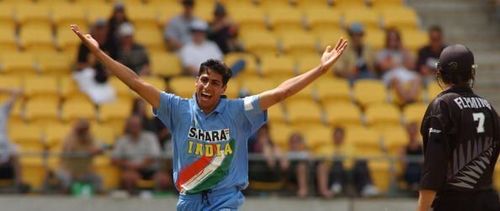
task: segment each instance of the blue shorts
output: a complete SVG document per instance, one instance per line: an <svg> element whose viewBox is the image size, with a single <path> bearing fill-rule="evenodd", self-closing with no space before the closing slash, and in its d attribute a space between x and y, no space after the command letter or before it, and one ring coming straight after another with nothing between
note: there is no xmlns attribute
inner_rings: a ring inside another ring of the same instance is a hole
<svg viewBox="0 0 500 211"><path fill-rule="evenodd" d="M198 194L193 194L179 195L179 199L177 205L177 211L210 211L214 210L223 211L234 211L238 210L245 200L244 196L241 191L235 188L230 188L232 189L227 189L211 191L206 192Z"/></svg>

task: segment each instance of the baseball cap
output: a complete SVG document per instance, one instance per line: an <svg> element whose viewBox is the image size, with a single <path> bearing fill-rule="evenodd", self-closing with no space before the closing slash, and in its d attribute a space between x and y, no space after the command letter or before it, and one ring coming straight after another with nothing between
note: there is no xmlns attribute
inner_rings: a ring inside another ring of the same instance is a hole
<svg viewBox="0 0 500 211"><path fill-rule="evenodd" d="M94 22L93 27L103 27L107 25L107 21L106 20L102 18L99 18Z"/></svg>
<svg viewBox="0 0 500 211"><path fill-rule="evenodd" d="M455 44L457 45L452 45L445 48L440 55L439 59L439 63L438 65L441 70L448 73L459 72L469 72L475 67L474 62L474 57L472 52L465 46L460 44Z"/></svg>
<svg viewBox="0 0 500 211"><path fill-rule="evenodd" d="M193 31L199 31L206 32L208 29L208 24L206 22L199 20L194 20L190 25L190 30Z"/></svg>
<svg viewBox="0 0 500 211"><path fill-rule="evenodd" d="M120 37L126 36L130 36L134 34L134 28L132 24L128 23L123 23L119 26L118 33Z"/></svg>
<svg viewBox="0 0 500 211"><path fill-rule="evenodd" d="M362 24L358 23L353 23L350 25L348 30L351 35L359 34L363 34L364 32L364 28Z"/></svg>
<svg viewBox="0 0 500 211"><path fill-rule="evenodd" d="M182 5L184 6L188 6L193 7L195 2L193 1L195 0L182 0Z"/></svg>
<svg viewBox="0 0 500 211"><path fill-rule="evenodd" d="M214 15L226 15L226 9L223 4L217 3L219 4L216 4L214 11Z"/></svg>
<svg viewBox="0 0 500 211"><path fill-rule="evenodd" d="M118 2L114 4L114 10L117 11L123 11L125 9L125 5L123 3L119 2Z"/></svg>

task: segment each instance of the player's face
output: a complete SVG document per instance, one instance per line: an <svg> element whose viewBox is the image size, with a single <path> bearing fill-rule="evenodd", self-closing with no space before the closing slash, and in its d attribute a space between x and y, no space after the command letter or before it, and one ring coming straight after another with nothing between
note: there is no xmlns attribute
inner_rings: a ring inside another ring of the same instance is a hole
<svg viewBox="0 0 500 211"><path fill-rule="evenodd" d="M223 83L223 76L214 71L208 70L199 76L196 82L196 95L198 104L203 111L207 112L211 112L217 105L219 101L220 96L224 94L226 87Z"/></svg>

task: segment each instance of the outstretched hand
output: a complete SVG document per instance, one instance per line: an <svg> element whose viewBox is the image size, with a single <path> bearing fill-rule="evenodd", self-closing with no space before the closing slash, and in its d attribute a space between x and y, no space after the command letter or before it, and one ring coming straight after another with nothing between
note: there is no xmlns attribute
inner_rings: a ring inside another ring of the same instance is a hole
<svg viewBox="0 0 500 211"><path fill-rule="evenodd" d="M341 38L340 38L335 46L335 48L330 47L332 46L327 46L321 58L321 66L326 70L330 69L331 66L338 60L346 48L348 43L347 39Z"/></svg>
<svg viewBox="0 0 500 211"><path fill-rule="evenodd" d="M94 51L99 49L99 45L97 41L89 34L83 34L81 33L79 28L78 25L74 24L73 23L70 27L72 31L76 34L87 48L89 48L90 51Z"/></svg>

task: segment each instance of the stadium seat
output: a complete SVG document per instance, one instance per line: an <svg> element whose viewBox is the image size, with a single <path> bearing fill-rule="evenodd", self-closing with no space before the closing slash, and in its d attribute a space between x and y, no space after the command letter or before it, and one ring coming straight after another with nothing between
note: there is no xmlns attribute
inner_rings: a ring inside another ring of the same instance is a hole
<svg viewBox="0 0 500 211"><path fill-rule="evenodd" d="M267 77L282 77L280 78L286 77L290 77L294 75L295 68L294 61L291 57L285 56L278 56L280 57L269 55L271 56L262 56L261 59L261 65L260 72L262 76Z"/></svg>
<svg viewBox="0 0 500 211"><path fill-rule="evenodd" d="M381 137L379 133L375 130L370 128L362 127L348 127L346 130L346 142L350 142L353 144L358 156L361 158L365 158L370 159L371 157L383 155Z"/></svg>
<svg viewBox="0 0 500 211"><path fill-rule="evenodd" d="M34 76L32 77L26 77L24 80L24 89L25 95L30 99L44 99L56 101L59 99L58 92L59 85L56 77L50 76Z"/></svg>
<svg viewBox="0 0 500 211"><path fill-rule="evenodd" d="M17 51L17 43L15 35L15 28L10 26L2 25L0 23L0 27L3 29L0 32L0 55L6 53L4 54Z"/></svg>
<svg viewBox="0 0 500 211"><path fill-rule="evenodd" d="M344 79L328 78L321 78L312 85L316 87L316 92L317 98L324 106L331 103L346 102L351 103L351 93L348 81Z"/></svg>
<svg viewBox="0 0 500 211"><path fill-rule="evenodd" d="M426 104L422 103L414 103L412 104L406 105L403 110L403 115L406 123L416 122L416 123L420 125L421 122L425 113L427 106Z"/></svg>
<svg viewBox="0 0 500 211"><path fill-rule="evenodd" d="M429 102L433 100L437 95L443 91L443 90L437 82L432 82L427 85L427 101Z"/></svg>
<svg viewBox="0 0 500 211"><path fill-rule="evenodd" d="M42 157L41 154L37 156L28 156L22 157L20 158L20 162L21 170L23 174L23 181L27 183L35 190L39 190L42 188L44 179L46 178L47 170Z"/></svg>
<svg viewBox="0 0 500 211"><path fill-rule="evenodd" d="M373 9L365 8L361 7L361 8L357 7L355 8L350 8L345 10L344 13L344 22L345 26L349 26L353 23L360 23L364 25L367 29L370 28L379 28L380 22L379 14L375 11Z"/></svg>
<svg viewBox="0 0 500 211"><path fill-rule="evenodd" d="M90 130L91 128L91 132L96 140L96 143L99 147L99 145L104 144L112 146L116 143L117 134L122 134L124 130L124 127L126 120L122 120L122 123L118 124L119 125L114 125L114 123L110 124L92 124Z"/></svg>
<svg viewBox="0 0 500 211"><path fill-rule="evenodd" d="M327 46L329 45L334 47L337 41L340 37L348 38L348 34L344 30L339 28L330 28L328 29L318 29L318 31L312 31L317 38L319 39L320 45L319 49L322 53L326 47Z"/></svg>
<svg viewBox="0 0 500 211"><path fill-rule="evenodd" d="M272 123L273 124L277 123L280 124L286 124L287 122L287 118L283 103L281 103L270 107L267 111L268 117L268 122Z"/></svg>
<svg viewBox="0 0 500 211"><path fill-rule="evenodd" d="M279 147L279 149L286 151L288 148L290 135L294 132L294 130L290 125L283 123L270 122L269 124L270 134L271 139L274 144Z"/></svg>
<svg viewBox="0 0 500 211"><path fill-rule="evenodd" d="M365 0L333 0L334 7L345 9L348 8L346 9L362 8L366 7L365 2Z"/></svg>
<svg viewBox="0 0 500 211"><path fill-rule="evenodd" d="M327 122L332 126L346 127L347 126L357 126L361 125L361 112L359 108L355 105L351 103L345 102L331 102L324 105L324 107L327 117Z"/></svg>
<svg viewBox="0 0 500 211"><path fill-rule="evenodd" d="M0 88L9 89L21 89L23 84L22 83L22 77L21 77L14 75L10 75L0 74ZM0 93L0 100L2 101L6 99L10 96L10 94Z"/></svg>
<svg viewBox="0 0 500 211"><path fill-rule="evenodd" d="M50 9L47 5L43 4L23 3L19 3L21 4L16 4L15 9L16 21L17 19L18 24L25 26L28 25L49 25L51 24L51 20L49 15L50 13Z"/></svg>
<svg viewBox="0 0 500 211"><path fill-rule="evenodd" d="M34 55L30 53L8 53L10 54L5 54L1 56L0 60L2 65L1 70L2 73L11 75L24 76L29 75L33 75L37 72L36 71L34 64Z"/></svg>
<svg viewBox="0 0 500 211"><path fill-rule="evenodd" d="M164 25L168 25L171 19L181 14L182 10L182 9L181 5L177 2L160 0L156 0L148 4L157 8L159 12L158 16L159 23L157 24Z"/></svg>
<svg viewBox="0 0 500 211"><path fill-rule="evenodd" d="M287 105L292 104L297 101L314 101L315 86L308 86L294 95L287 98L284 102Z"/></svg>
<svg viewBox="0 0 500 211"><path fill-rule="evenodd" d="M425 32L418 29L413 29L415 30L407 30L401 31L401 37L403 42L403 46L405 46L405 47L413 52L417 52L419 48L420 48L428 43L428 34Z"/></svg>
<svg viewBox="0 0 500 211"><path fill-rule="evenodd" d="M367 29L366 33L365 31L364 39L365 43L370 46L373 50L377 51L382 49L385 45L385 38L386 36L384 31L380 29Z"/></svg>
<svg viewBox="0 0 500 211"><path fill-rule="evenodd" d="M148 83L152 85L156 88L160 90L166 90L167 86L167 85L164 79L160 77L152 76L142 76L141 78Z"/></svg>
<svg viewBox="0 0 500 211"><path fill-rule="evenodd" d="M25 116L26 120L32 124L35 124L40 126L49 125L53 125L59 121L59 106L58 101L47 99L40 98L38 99L30 100L26 103L25 108Z"/></svg>
<svg viewBox="0 0 500 211"><path fill-rule="evenodd" d="M283 50L286 54L296 58L298 58L306 54L313 54L318 52L318 43L316 38L310 33L300 30L302 31L289 31L286 33L281 35L281 45Z"/></svg>
<svg viewBox="0 0 500 211"><path fill-rule="evenodd" d="M12 124L12 125L24 123L24 104L22 99L17 99L14 103L13 108L11 109L8 121L9 126L10 125ZM0 102L4 102L2 101L0 101Z"/></svg>
<svg viewBox="0 0 500 211"><path fill-rule="evenodd" d="M329 7L331 1L327 0L290 0L291 3L300 9L305 10L312 9Z"/></svg>
<svg viewBox="0 0 500 211"><path fill-rule="evenodd" d="M188 99L192 97L195 91L195 85L196 79L192 77L188 76L185 76L181 77L175 77L170 80L170 87L173 93L174 93L179 96L184 98L188 98Z"/></svg>
<svg viewBox="0 0 500 211"><path fill-rule="evenodd" d="M353 95L355 100L363 107L370 105L368 104L385 103L387 100L387 94L386 89L383 83L378 80L364 79L363 80L359 80L355 82L353 89Z"/></svg>
<svg viewBox="0 0 500 211"><path fill-rule="evenodd" d="M382 16L383 24L384 28L391 28L393 27L399 29L400 31L409 30L415 30L419 28L419 21L418 16L415 11L409 8L400 6L398 7L388 7L380 10Z"/></svg>
<svg viewBox="0 0 500 211"><path fill-rule="evenodd" d="M119 187L120 179L120 172L118 168L114 165L112 164L111 159L107 156L102 155L104 156L99 156L93 159L93 165L96 173L103 179L103 188L108 190L117 188Z"/></svg>
<svg viewBox="0 0 500 211"><path fill-rule="evenodd" d="M246 51L250 52L256 55L275 54L277 53L277 39L275 35L269 32L260 30L256 30L243 34L241 34L241 40Z"/></svg>
<svg viewBox="0 0 500 211"><path fill-rule="evenodd" d="M263 10L259 8L255 7L240 6L236 6L234 7L230 7L228 11L229 11L230 15L236 23L237 23L241 26L247 28L258 29L262 29L260 30L266 29L266 25L264 21L265 17L265 14Z"/></svg>
<svg viewBox="0 0 500 211"><path fill-rule="evenodd" d="M320 124L313 127L308 127L308 129L303 131L305 132L303 134L306 141L306 145L308 149L309 150L314 154L321 154L321 150L325 147L331 145L332 141L332 129L329 127Z"/></svg>
<svg viewBox="0 0 500 211"><path fill-rule="evenodd" d="M60 87L59 91L62 98L66 100L73 99L87 100L89 99L87 95L79 90L79 88L75 81L70 77L61 77L60 82Z"/></svg>
<svg viewBox="0 0 500 211"><path fill-rule="evenodd" d="M314 8L305 10L305 15L307 19L307 24L310 29L320 31L318 30L322 30L326 28L340 28L342 15L340 11L335 9L331 9L324 7L320 7L322 8Z"/></svg>
<svg viewBox="0 0 500 211"><path fill-rule="evenodd" d="M45 54L41 54L37 55L35 59L41 73L45 75L62 76L66 76L70 74L71 74L72 63L71 58L68 54L62 53L49 53ZM58 62L53 62L56 61Z"/></svg>
<svg viewBox="0 0 500 211"><path fill-rule="evenodd" d="M299 57L297 57L295 58L297 66L296 73L297 74L305 73L313 68L318 66L320 63L320 56L317 52L312 54L310 53L305 54Z"/></svg>
<svg viewBox="0 0 500 211"><path fill-rule="evenodd" d="M383 138L383 145L389 155L394 156L400 156L400 154L409 141L408 139L408 135L405 129L405 128L400 125L398 126L387 127L380 130L380 132Z"/></svg>
<svg viewBox="0 0 500 211"><path fill-rule="evenodd" d="M286 107L289 120L293 127L300 128L304 128L309 126L312 124L320 124L323 122L322 118L322 112L320 106L313 102L309 101L293 101L293 103L289 103Z"/></svg>
<svg viewBox="0 0 500 211"><path fill-rule="evenodd" d="M137 42L143 45L147 48L148 52L156 51L163 52L165 51L165 46L161 31L156 27L158 26L149 27L145 27L143 26L142 28L138 28L135 32L135 33L134 37Z"/></svg>
<svg viewBox="0 0 500 211"><path fill-rule="evenodd" d="M32 52L41 53L54 52L55 50L54 40L52 34L52 30L50 25L28 25L22 27L20 31L19 37L21 46L24 50Z"/></svg>
<svg viewBox="0 0 500 211"><path fill-rule="evenodd" d="M74 3L59 3L52 5L51 10L52 20L55 26L59 28L60 27L65 27L69 32L69 24L76 24L82 28L87 28L87 24L86 17L85 8L82 4Z"/></svg>
<svg viewBox="0 0 500 211"><path fill-rule="evenodd" d="M234 64L239 60L243 60L245 62L245 66L242 72L238 73L241 74L236 78L245 78L251 76L255 76L257 73L257 64L255 56L252 55L247 53L234 53L233 52L226 54L224 57L224 61L226 65L230 67ZM241 76L243 77L238 77Z"/></svg>
<svg viewBox="0 0 500 211"><path fill-rule="evenodd" d="M116 131L122 131L124 127L126 120L131 114L132 110L132 106L130 101L116 101L114 102L100 105L99 112L99 118L100 122L104 124L109 125Z"/></svg>
<svg viewBox="0 0 500 211"><path fill-rule="evenodd" d="M72 55L71 57L70 57L72 61L75 60L80 44L81 43L78 37L76 37L74 33L66 26L65 27L61 26L56 29L56 44L59 50L60 50L67 54ZM83 28L85 26L79 26L82 30L83 31L87 31L86 28L87 27Z"/></svg>
<svg viewBox="0 0 500 211"><path fill-rule="evenodd" d="M61 149L65 138L69 135L72 129L72 125L59 123L60 124L51 124L51 125L44 128L44 138L45 144L50 148L48 149L52 152L56 152Z"/></svg>
<svg viewBox="0 0 500 211"><path fill-rule="evenodd" d="M14 15L15 10L14 9L14 4L4 2L0 2L0 25L2 29L9 28L14 28L16 24L15 22Z"/></svg>
<svg viewBox="0 0 500 211"><path fill-rule="evenodd" d="M403 6L403 0L369 0L367 1L372 7L377 8L394 7Z"/></svg>
<svg viewBox="0 0 500 211"><path fill-rule="evenodd" d="M304 22L303 15L301 11L290 7L282 8L284 7L272 7L268 9L268 20L273 30L282 34L286 33L286 31L293 30L302 30L304 27Z"/></svg>
<svg viewBox="0 0 500 211"><path fill-rule="evenodd" d="M395 173L393 169L391 172L391 166L390 161L386 160L374 160L368 162L368 167L370 171L374 185L378 188L379 191L383 192L387 192L389 188L391 180L393 179Z"/></svg>
<svg viewBox="0 0 500 211"><path fill-rule="evenodd" d="M264 91L269 90L275 88L278 82L272 79L266 78L256 77L252 77L246 79L242 81L242 87L243 91L247 92L252 95L258 94Z"/></svg>
<svg viewBox="0 0 500 211"><path fill-rule="evenodd" d="M182 70L180 61L176 55L175 54L159 52L151 52L149 58L150 56L151 71L153 75L155 75L163 77L168 77L178 75L180 74Z"/></svg>
<svg viewBox="0 0 500 211"><path fill-rule="evenodd" d="M116 77L112 77L108 79L108 83L114 88L118 97L118 99L129 99L129 100L134 97L134 93L133 92L130 88L117 78Z"/></svg>
<svg viewBox="0 0 500 211"><path fill-rule="evenodd" d="M238 81L234 80L230 80L227 85L226 87L226 91L224 93L227 97L231 99L238 98L240 93L240 85Z"/></svg>
<svg viewBox="0 0 500 211"><path fill-rule="evenodd" d="M15 124L9 125L8 129L8 133L10 138L15 144L19 146L20 150L26 152L40 152L43 150L42 135L42 129L37 125L21 123L19 124Z"/></svg>
<svg viewBox="0 0 500 211"><path fill-rule="evenodd" d="M88 25L91 25L97 21L95 20L102 19L106 20L110 17L113 10L112 5L101 1L99 3L97 2L85 2L86 9L85 10L87 15L87 19Z"/></svg>
<svg viewBox="0 0 500 211"><path fill-rule="evenodd" d="M401 116L400 112L397 107L392 104L384 103L377 104L373 104L368 106L365 111L365 115L367 124L372 127L377 128L381 128L397 126L401 124Z"/></svg>
<svg viewBox="0 0 500 211"><path fill-rule="evenodd" d="M76 120L83 118L87 119L91 121L95 121L96 119L96 113L97 113L93 104L87 100L79 99L71 99L73 100L68 100L63 103L61 113L62 120L66 122L67 123L72 123Z"/></svg>
<svg viewBox="0 0 500 211"><path fill-rule="evenodd" d="M126 12L129 17L132 21L134 25L138 30L144 28L157 28L158 26L158 8L156 8L152 5L139 5L135 5L126 7Z"/></svg>

